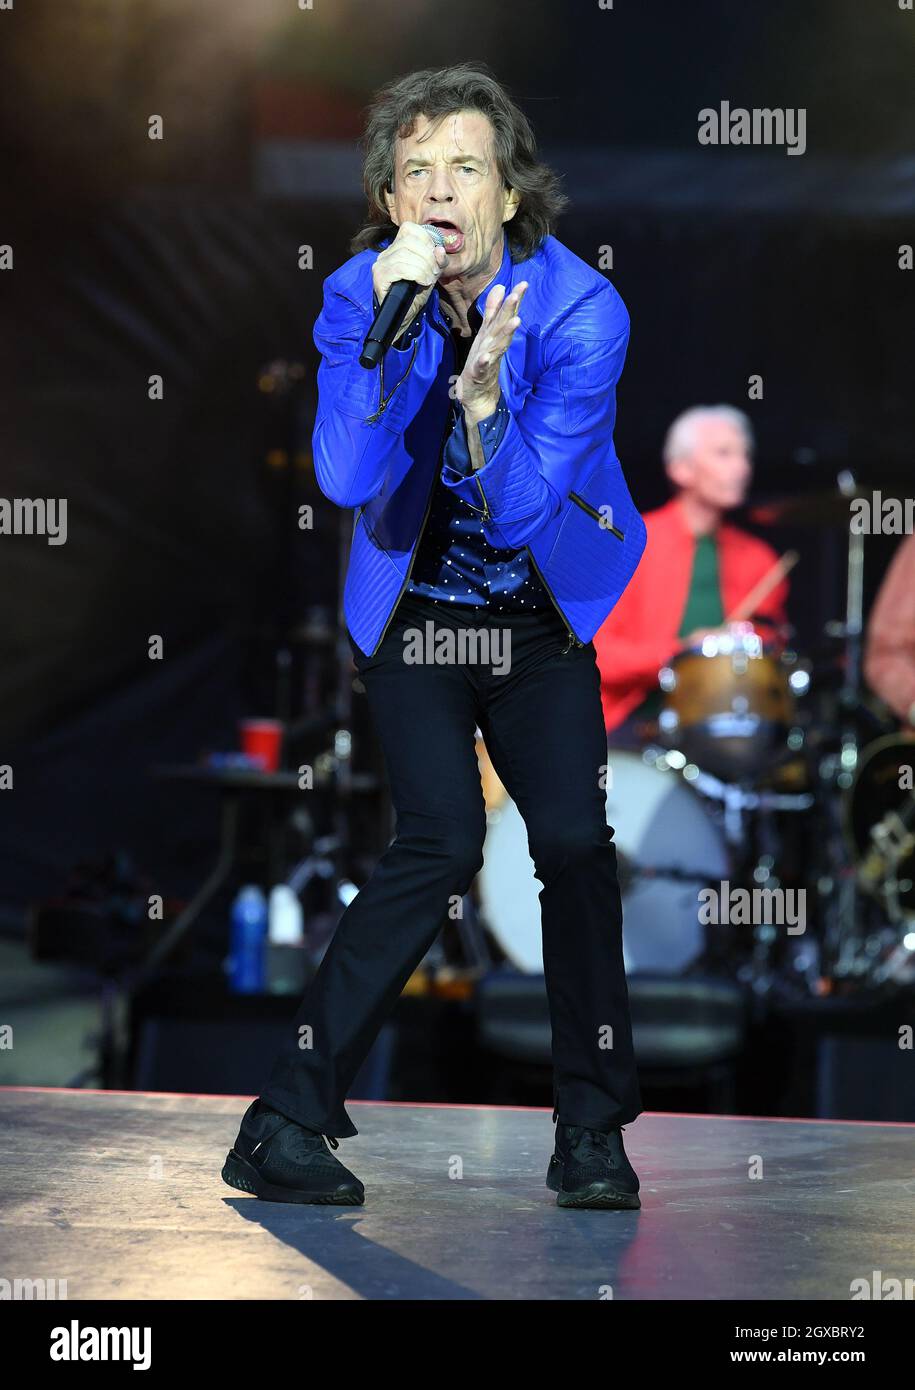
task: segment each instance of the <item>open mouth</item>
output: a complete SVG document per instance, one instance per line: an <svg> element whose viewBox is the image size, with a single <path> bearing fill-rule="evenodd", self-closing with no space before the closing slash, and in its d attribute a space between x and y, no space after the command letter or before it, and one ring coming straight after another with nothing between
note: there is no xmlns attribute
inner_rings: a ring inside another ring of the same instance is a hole
<svg viewBox="0 0 915 1390"><path fill-rule="evenodd" d="M447 253L452 254L462 250L464 243L464 233L456 224L448 220L434 218L428 220L430 224L439 228L444 236L445 248Z"/></svg>

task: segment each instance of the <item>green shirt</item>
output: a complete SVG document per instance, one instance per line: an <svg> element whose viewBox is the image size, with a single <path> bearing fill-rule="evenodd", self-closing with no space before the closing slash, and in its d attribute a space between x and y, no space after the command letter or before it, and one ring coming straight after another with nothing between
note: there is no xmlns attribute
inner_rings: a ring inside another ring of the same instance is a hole
<svg viewBox="0 0 915 1390"><path fill-rule="evenodd" d="M682 638L697 629L718 627L724 622L724 613L720 589L717 540L714 535L705 535L696 538L691 579L680 627L677 636ZM650 692L630 717L644 720L657 718L663 705L663 692L658 687Z"/></svg>

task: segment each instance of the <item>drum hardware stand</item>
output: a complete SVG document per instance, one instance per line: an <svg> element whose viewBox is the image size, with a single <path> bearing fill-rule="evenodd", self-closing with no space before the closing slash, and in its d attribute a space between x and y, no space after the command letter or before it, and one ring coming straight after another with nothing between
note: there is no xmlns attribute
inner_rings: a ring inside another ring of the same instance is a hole
<svg viewBox="0 0 915 1390"><path fill-rule="evenodd" d="M776 871L779 843L772 816L775 812L807 810L814 804L814 796L809 793L785 794L766 790L758 791L722 783L707 774L699 774L707 785L697 788L705 794L723 800L726 835L734 850L750 851L741 859L735 854L736 877L747 885L769 891L780 891L782 881ZM776 985L777 975L773 956L779 937L778 927L770 921L754 923L752 952L746 963L737 969L737 977L746 981L758 996L768 995ZM752 841L746 830L748 819L753 827ZM734 834L732 840L728 828L729 817Z"/></svg>
<svg viewBox="0 0 915 1390"><path fill-rule="evenodd" d="M738 845L744 841L744 813L748 811L805 811L815 804L814 793L777 793L766 790L756 791L738 784L727 783L689 764L682 766L667 762L670 770L675 771L701 794L722 804L724 809L724 831L729 844ZM666 754L659 751L659 758L666 762ZM686 776L686 770L690 768L690 775Z"/></svg>
<svg viewBox="0 0 915 1390"><path fill-rule="evenodd" d="M353 849L350 822L355 785L352 761L353 685L352 658L346 634L346 622L341 599L338 610L336 631L328 634L335 656L334 681L330 709L292 721L288 720L288 688L286 694L284 758L293 761L294 744L319 734L326 746L311 758L316 776L326 781L331 799L331 832L312 838L307 854L288 872L285 880L301 900L309 885L319 879L329 886L333 924L326 940L322 931L319 939L305 927L305 942L314 965L318 964L336 928L337 922L359 891L345 870ZM350 520L346 512L340 508L337 552L338 592L342 597L352 537ZM278 654L278 669L288 687L289 652ZM327 641L320 625L313 632L305 631L306 640Z"/></svg>
<svg viewBox="0 0 915 1390"><path fill-rule="evenodd" d="M858 916L859 898L858 882L837 819L838 797L851 786L859 757L858 735L855 716L861 701L864 595L864 534L853 530L850 515L847 530L847 576L845 621L828 623L828 635L841 638L843 645L843 681L839 696L841 717L839 758L821 759L818 768L819 789L829 804L830 833L827 838L829 862L827 881L820 877L818 883L822 904L824 973L848 974L860 945ZM837 489L850 503L861 494L851 470L844 470L837 476Z"/></svg>
<svg viewBox="0 0 915 1390"><path fill-rule="evenodd" d="M843 835L840 812L840 793L845 788L844 773L851 777L850 762L857 749L846 744L843 731L843 742L840 754L821 759L818 770L825 831L818 841L823 845L824 862L817 876L817 890L821 906L822 937L821 958L821 976L843 979L859 974L857 964L862 945L859 918L860 897L857 874Z"/></svg>
<svg viewBox="0 0 915 1390"><path fill-rule="evenodd" d="M908 919L899 899L900 888L911 886L901 881L898 874L899 866L915 851L915 834L910 823L911 812L915 811L915 797L911 792L909 804L902 813L891 811L871 829L872 846L861 867L861 879L869 890L879 894L891 922L898 925Z"/></svg>
<svg viewBox="0 0 915 1390"><path fill-rule="evenodd" d="M343 912L359 891L357 885L340 873L342 845L338 835L326 835L314 838L308 853L289 873L285 881L302 903L306 889L316 880L323 880L331 889L333 925L328 933L316 933L313 925L310 933L308 918L303 923L303 935L313 966L317 966Z"/></svg>
<svg viewBox="0 0 915 1390"><path fill-rule="evenodd" d="M744 785L729 783L688 763L681 752L653 746L644 750L644 760L659 768L675 772L705 798L722 806L722 828L733 859L735 880L776 890L780 882L775 873L777 838L769 823L771 813L779 811L807 811L817 800L813 793L778 793L766 789L756 790ZM754 925L752 955L736 972L738 977L748 984L757 995L767 995L777 981L772 956L778 938L777 930L770 922ZM737 852L748 843L747 822L750 817L767 842L751 857L739 863ZM649 877L663 872L656 869L648 872L636 870L632 877ZM805 967L805 978L811 972Z"/></svg>

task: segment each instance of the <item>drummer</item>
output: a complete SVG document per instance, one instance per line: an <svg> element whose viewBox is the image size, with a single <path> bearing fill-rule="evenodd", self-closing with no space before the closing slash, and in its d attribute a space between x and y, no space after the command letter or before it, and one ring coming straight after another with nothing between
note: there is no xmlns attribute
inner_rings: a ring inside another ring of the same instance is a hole
<svg viewBox="0 0 915 1390"><path fill-rule="evenodd" d="M742 411L727 405L695 406L674 419L665 438L662 458L675 495L664 506L644 514L648 542L639 567L617 605L593 638L600 670L604 715L610 741L618 746L636 746L643 741L642 726L658 717L662 701L657 675L679 652L700 645L704 636L718 630L777 561L776 552L766 543L722 518L745 501L752 477L753 436L750 421ZM786 621L787 581L783 580L760 603L751 621L764 638Z"/></svg>

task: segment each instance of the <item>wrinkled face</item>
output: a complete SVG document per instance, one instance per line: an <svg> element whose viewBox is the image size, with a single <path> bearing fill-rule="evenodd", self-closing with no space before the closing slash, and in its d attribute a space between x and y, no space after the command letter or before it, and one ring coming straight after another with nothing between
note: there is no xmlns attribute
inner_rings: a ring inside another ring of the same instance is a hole
<svg viewBox="0 0 915 1390"><path fill-rule="evenodd" d="M691 451L668 461L668 473L675 485L706 505L722 510L730 509L741 505L745 499L752 477L752 463L747 441L739 427L727 420L710 417L695 422Z"/></svg>
<svg viewBox="0 0 915 1390"><path fill-rule="evenodd" d="M473 279L477 275L496 273L502 261L503 225L515 215L521 196L505 188L494 153L493 130L489 119L477 111L461 111L439 118L434 123L420 114L410 135L396 139L394 153L394 192L384 194L392 222L398 226L404 221L436 224L442 228L449 260L441 278Z"/></svg>

